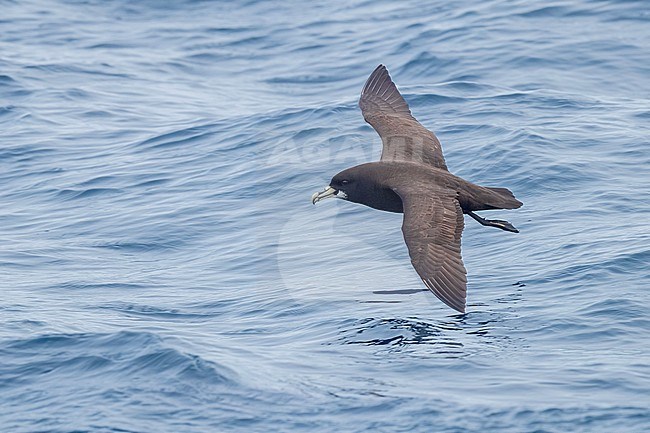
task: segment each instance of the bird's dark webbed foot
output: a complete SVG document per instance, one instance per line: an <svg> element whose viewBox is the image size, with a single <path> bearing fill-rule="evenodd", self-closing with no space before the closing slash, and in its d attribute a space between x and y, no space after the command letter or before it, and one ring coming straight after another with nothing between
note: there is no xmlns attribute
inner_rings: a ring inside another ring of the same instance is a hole
<svg viewBox="0 0 650 433"><path fill-rule="evenodd" d="M519 230L514 227L510 222L503 220L495 220L497 219L492 220L483 218L474 213L470 211L466 213L482 225L496 227L509 232L519 233Z"/></svg>

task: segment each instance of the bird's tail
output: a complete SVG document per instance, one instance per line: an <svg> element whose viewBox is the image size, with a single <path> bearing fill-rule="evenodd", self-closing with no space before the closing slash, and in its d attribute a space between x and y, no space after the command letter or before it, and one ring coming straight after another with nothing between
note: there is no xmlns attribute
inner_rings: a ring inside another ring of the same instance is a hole
<svg viewBox="0 0 650 433"><path fill-rule="evenodd" d="M510 190L506 188L496 187L484 187L494 193L490 199L488 204L496 208L501 209L515 209L520 207L524 204L516 199L514 195Z"/></svg>

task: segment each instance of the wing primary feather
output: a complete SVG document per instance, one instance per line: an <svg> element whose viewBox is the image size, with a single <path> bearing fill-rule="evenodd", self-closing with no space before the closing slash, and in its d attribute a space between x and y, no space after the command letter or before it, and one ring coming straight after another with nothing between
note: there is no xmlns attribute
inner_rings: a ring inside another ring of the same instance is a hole
<svg viewBox="0 0 650 433"><path fill-rule="evenodd" d="M381 160L405 160L422 163L443 169L447 169L440 144L434 134L423 126L414 118L406 101L398 90L385 66L380 64L371 74L363 87L359 104L365 120L375 129L382 139L383 146ZM411 140L403 140L408 136Z"/></svg>
<svg viewBox="0 0 650 433"><path fill-rule="evenodd" d="M402 229L413 266L425 284L442 302L460 312L464 312L466 297L466 271L462 262L461 251L461 236L464 223L462 216L462 209L457 199L455 190L441 188L429 190L424 193L412 182L403 182L393 190L402 198L404 217Z"/></svg>

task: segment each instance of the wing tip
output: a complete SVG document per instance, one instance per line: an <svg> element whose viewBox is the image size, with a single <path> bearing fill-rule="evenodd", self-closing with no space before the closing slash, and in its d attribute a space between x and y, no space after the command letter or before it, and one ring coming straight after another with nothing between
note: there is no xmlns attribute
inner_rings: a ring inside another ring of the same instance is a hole
<svg viewBox="0 0 650 433"><path fill-rule="evenodd" d="M384 64L379 64L370 75L366 81L362 89L359 104L363 112L374 109L389 114L393 114L410 117L414 119L407 102L402 96Z"/></svg>
<svg viewBox="0 0 650 433"><path fill-rule="evenodd" d="M421 278L427 288L441 301L446 305L451 308L460 313L465 314L466 310L466 292L463 292L461 298L455 297L438 288L431 281Z"/></svg>
<svg viewBox="0 0 650 433"><path fill-rule="evenodd" d="M362 91L362 95L368 92L372 88L376 85L379 80L387 77L390 82L392 82L392 78L391 78L385 65L379 64L373 71L370 75L363 87Z"/></svg>

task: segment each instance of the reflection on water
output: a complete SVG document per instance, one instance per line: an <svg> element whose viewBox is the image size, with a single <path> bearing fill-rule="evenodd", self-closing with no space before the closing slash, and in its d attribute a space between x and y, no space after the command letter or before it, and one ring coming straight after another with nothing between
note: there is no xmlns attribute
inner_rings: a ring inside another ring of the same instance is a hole
<svg viewBox="0 0 650 433"><path fill-rule="evenodd" d="M340 344L346 344L376 346L391 346L393 350L416 345L430 346L435 349L428 352L433 355L438 355L446 357L462 357L470 355L474 350L474 346L487 344L496 345L503 345L512 344L512 338L501 335L492 335L491 330L496 326L505 326L495 315L488 315L481 313L453 314L449 320L439 321L425 321L419 318L368 318L357 321L350 327L339 331L339 335L336 341ZM468 347L473 347L468 351L464 349Z"/></svg>

